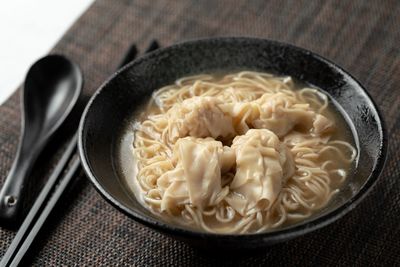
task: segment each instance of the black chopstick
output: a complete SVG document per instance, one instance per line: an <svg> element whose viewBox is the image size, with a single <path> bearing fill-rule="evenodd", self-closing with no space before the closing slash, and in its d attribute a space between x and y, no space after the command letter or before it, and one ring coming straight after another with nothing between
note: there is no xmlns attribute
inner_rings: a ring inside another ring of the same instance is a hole
<svg viewBox="0 0 400 267"><path fill-rule="evenodd" d="M50 194L54 189L60 176L61 175L70 159L76 150L77 135L75 135L71 140L68 145L66 150L54 170L52 174L41 191L19 229L11 244L0 262L0 266L12 266L11 264L18 251L25 246L25 239L27 235L32 228L33 222L35 222L40 214L49 198Z"/></svg>
<svg viewBox="0 0 400 267"><path fill-rule="evenodd" d="M18 231L10 246L4 255L0 263L0 266L18 266L30 248L35 238L39 233L54 208L59 201L72 179L79 169L80 163L79 159L76 157L65 175L59 178L61 174L65 169L76 150L78 132L76 133L71 140L67 148L48 181L46 183L24 221ZM137 48L133 44L125 55L118 68L119 69L136 57L137 53ZM159 45L157 41L153 40L146 51L146 53L150 52L159 48Z"/></svg>
<svg viewBox="0 0 400 267"><path fill-rule="evenodd" d="M78 157L76 157L67 173L62 178L55 191L46 205L44 209L40 214L35 223L26 237L22 245L14 257L10 265L11 267L19 265L23 258L26 254L35 238L38 234L45 222L49 215L60 199L65 190L77 172L80 165L80 161Z"/></svg>
<svg viewBox="0 0 400 267"><path fill-rule="evenodd" d="M150 44L146 50L145 53L148 53L158 49L159 47L160 49L160 46L157 40L152 40Z"/></svg>
<svg viewBox="0 0 400 267"><path fill-rule="evenodd" d="M136 57L138 53L137 47L134 45L132 45L127 51L118 66L118 69L124 66Z"/></svg>
<svg viewBox="0 0 400 267"><path fill-rule="evenodd" d="M132 45L127 51L125 55L118 66L118 69L121 68L127 64L134 59L135 59L138 53L136 46ZM146 50L145 49L145 53L148 53L153 51L159 48L160 46L157 40L152 40L150 44Z"/></svg>

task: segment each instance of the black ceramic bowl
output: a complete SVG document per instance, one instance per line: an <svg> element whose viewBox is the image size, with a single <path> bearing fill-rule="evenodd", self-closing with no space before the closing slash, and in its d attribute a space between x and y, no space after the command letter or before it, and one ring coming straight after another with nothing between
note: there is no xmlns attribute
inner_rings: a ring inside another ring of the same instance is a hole
<svg viewBox="0 0 400 267"><path fill-rule="evenodd" d="M291 45L262 39L244 38L215 38L188 42L161 49L137 59L116 73L103 84L91 99L80 122L79 148L82 164L88 176L101 195L113 205L131 218L143 224L175 238L203 247L250 248L268 245L290 239L322 227L336 220L356 206L373 186L382 170L386 154L387 142L382 120L376 106L361 85L351 76L338 66L311 52ZM116 147L127 124L132 117L149 98L154 90L172 83L178 78L189 75L214 71L217 70L255 70L291 76L326 91L340 106L355 130L355 137L359 151L359 164L338 196L321 213L305 221L289 227L258 234L240 235L222 235L191 231L178 226L166 223L153 215L133 198L120 174L118 161L116 155Z"/></svg>

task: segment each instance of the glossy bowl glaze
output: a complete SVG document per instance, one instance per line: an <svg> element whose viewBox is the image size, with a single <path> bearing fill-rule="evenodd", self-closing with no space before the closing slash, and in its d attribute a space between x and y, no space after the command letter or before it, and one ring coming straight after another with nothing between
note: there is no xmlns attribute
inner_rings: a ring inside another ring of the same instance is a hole
<svg viewBox="0 0 400 267"><path fill-rule="evenodd" d="M245 38L215 38L186 42L152 52L132 62L109 78L98 90L90 100L81 120L79 132L79 148L82 164L89 178L101 195L113 205L131 218L147 226L173 237L203 248L256 248L287 240L320 228L338 219L357 205L374 185L384 165L386 155L387 141L383 122L375 104L360 84L349 74L333 63L309 51L291 45L263 39ZM121 134L135 115L149 98L154 90L172 83L179 78L194 74L222 71L246 70L254 70L284 75L289 75L299 80L322 89L330 95L343 111L353 129L359 152L359 164L338 195L328 206L315 216L297 224L265 233L242 235L223 235L198 232L167 223L153 215L132 196L119 172L119 163L116 156L116 148L121 138Z"/></svg>

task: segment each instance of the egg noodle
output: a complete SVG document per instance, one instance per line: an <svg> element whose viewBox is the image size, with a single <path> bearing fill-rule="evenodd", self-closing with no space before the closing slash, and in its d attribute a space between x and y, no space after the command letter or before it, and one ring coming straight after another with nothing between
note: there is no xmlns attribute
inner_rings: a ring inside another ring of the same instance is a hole
<svg viewBox="0 0 400 267"><path fill-rule="evenodd" d="M134 150L138 171L136 178L144 205L152 211L179 224L213 233L236 234L261 232L305 219L326 205L346 178L351 164L358 153L351 143L334 137L338 124L330 114L330 104L326 95L313 88L297 89L292 79L259 72L243 71L226 75L201 75L186 77L156 91L135 127Z"/></svg>

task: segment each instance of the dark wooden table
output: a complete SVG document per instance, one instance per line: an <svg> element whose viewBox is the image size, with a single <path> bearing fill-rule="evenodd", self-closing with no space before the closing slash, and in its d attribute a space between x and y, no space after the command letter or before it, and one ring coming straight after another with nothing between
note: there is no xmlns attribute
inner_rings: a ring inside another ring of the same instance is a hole
<svg viewBox="0 0 400 267"><path fill-rule="evenodd" d="M384 114L390 139L389 156L384 172L377 185L360 206L340 220L322 229L292 241L274 246L253 255L221 257L208 256L193 249L184 244L167 238L132 221L107 204L81 174L75 186L59 209L58 215L53 217L36 245L32 261L36 266L77 265L195 266L214 264L251 266L262 265L360 265L400 265L400 117L399 113L400 91L400 2L396 0L372 1L280 1L257 0L253 1L161 1L98 0L94 3L61 39L52 52L65 54L81 65L85 75L85 98L89 97L109 74L115 69L124 51L135 41L142 52L152 39L157 38L163 46L189 39L214 36L255 36L288 42L314 51L344 67L364 84ZM20 127L19 90L0 109L0 186L4 181L16 151ZM33 176L43 183L48 176L52 167L63 150L63 146L58 149L49 151L47 155L55 155L40 164ZM0 255L4 254L15 233L0 228ZM62 139L54 141L63 144Z"/></svg>

